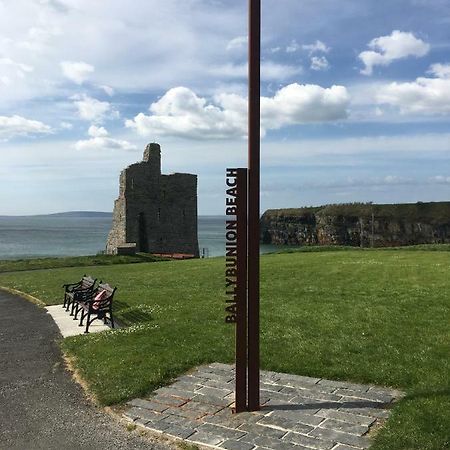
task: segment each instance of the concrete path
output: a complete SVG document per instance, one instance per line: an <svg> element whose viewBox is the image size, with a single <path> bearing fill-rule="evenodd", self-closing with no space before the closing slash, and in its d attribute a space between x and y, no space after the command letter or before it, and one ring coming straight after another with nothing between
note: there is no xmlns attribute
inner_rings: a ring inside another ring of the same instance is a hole
<svg viewBox="0 0 450 450"><path fill-rule="evenodd" d="M164 450L170 448L162 444L150 441L128 431L112 418L93 406L84 396L80 387L72 381L70 374L65 370L57 341L61 336L57 327L46 310L18 297L0 291L0 450L7 450L79 450L144 449Z"/></svg>
<svg viewBox="0 0 450 450"><path fill-rule="evenodd" d="M147 399L135 399L128 404L132 407L124 414L129 420L150 430L197 444L206 445L217 449L240 450L360 450L368 448L372 442L369 436L371 429L378 428L389 415L392 402L401 397L402 393L392 389L264 371L261 372L261 410L253 413L242 413L233 415L231 409L234 403L234 371L233 366L216 363L202 366L187 375L179 377L173 385L156 390L153 396Z"/></svg>
<svg viewBox="0 0 450 450"><path fill-rule="evenodd" d="M63 337L74 336L84 334L85 326L79 326L79 320L74 320L72 316L60 305L53 305L45 308L51 316L55 322L59 329ZM94 333L108 330L111 328L99 320L95 320L89 327L89 333ZM84 324L87 322L84 320Z"/></svg>

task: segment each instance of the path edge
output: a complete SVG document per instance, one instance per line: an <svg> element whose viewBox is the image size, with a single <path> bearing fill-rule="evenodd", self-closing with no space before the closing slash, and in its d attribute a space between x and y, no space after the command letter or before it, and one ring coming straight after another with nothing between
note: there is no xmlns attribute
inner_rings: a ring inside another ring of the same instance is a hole
<svg viewBox="0 0 450 450"><path fill-rule="evenodd" d="M47 305L41 300L31 295L19 290L12 288L0 285L0 290L1 290L10 294L19 296L20 297L44 309Z"/></svg>

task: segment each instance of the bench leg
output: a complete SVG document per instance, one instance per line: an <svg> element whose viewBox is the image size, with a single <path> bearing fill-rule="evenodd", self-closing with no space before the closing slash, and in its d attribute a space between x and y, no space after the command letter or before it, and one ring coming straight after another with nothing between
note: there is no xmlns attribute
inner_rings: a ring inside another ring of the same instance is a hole
<svg viewBox="0 0 450 450"><path fill-rule="evenodd" d="M75 311L74 321L76 318L76 320L78 319L78 315L80 312L81 311L82 315L85 311L82 305L78 302L76 302Z"/></svg>
<svg viewBox="0 0 450 450"><path fill-rule="evenodd" d="M81 309L79 304L77 303L76 302L75 311L74 320L77 320L78 316L78 314L80 310Z"/></svg>
<svg viewBox="0 0 450 450"><path fill-rule="evenodd" d="M112 315L112 310L111 306L109 312L110 316L111 328L115 329L113 328L115 328L113 314Z"/></svg>
<svg viewBox="0 0 450 450"><path fill-rule="evenodd" d="M76 303L74 299L71 304L72 305L71 308L70 316L73 316L74 314L75 309L76 305Z"/></svg>
<svg viewBox="0 0 450 450"><path fill-rule="evenodd" d="M90 320L90 315L91 315L89 311L87 314L87 319L85 332L83 333L89 333L88 328L89 330Z"/></svg>
<svg viewBox="0 0 450 450"><path fill-rule="evenodd" d="M85 316L85 312L84 309L82 309L81 314L79 325L80 326L84 325L83 324L83 321Z"/></svg>

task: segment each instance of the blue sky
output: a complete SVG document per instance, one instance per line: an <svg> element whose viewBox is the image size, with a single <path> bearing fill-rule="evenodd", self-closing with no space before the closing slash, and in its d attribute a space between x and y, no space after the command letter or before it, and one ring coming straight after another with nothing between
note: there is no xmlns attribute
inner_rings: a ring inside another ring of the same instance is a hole
<svg viewBox="0 0 450 450"><path fill-rule="evenodd" d="M190 172L199 174L199 214L222 214L225 167L246 165L246 63L247 5L243 0L142 0L93 2L85 0L0 0L0 215L45 213L72 210L111 210L118 191L118 175L125 166L140 160L146 143L156 141L162 145L164 172ZM398 0L394 2L365 0L263 0L262 85L262 209L354 201L405 202L450 200L450 3L446 0Z"/></svg>

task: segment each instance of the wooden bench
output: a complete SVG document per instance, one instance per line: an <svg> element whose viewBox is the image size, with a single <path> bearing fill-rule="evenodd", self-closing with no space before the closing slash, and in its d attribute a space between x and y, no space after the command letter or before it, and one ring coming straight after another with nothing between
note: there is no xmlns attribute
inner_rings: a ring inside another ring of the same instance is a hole
<svg viewBox="0 0 450 450"><path fill-rule="evenodd" d="M64 298L63 307L68 311L71 304L72 306L71 311L71 315L73 315L75 304L76 299L83 296L88 294L94 291L95 284L96 280L89 276L84 275L81 280L75 283L63 284L64 291Z"/></svg>
<svg viewBox="0 0 450 450"><path fill-rule="evenodd" d="M81 311L79 326L83 326L83 322L86 318L86 326L85 333L89 333L89 327L94 320L103 320L105 324L109 321L111 328L114 328L114 321L112 309L112 305L114 294L117 288L112 288L109 284L101 283L101 281L97 288L88 294L76 298L75 320Z"/></svg>

